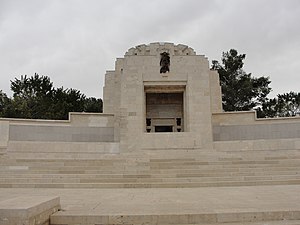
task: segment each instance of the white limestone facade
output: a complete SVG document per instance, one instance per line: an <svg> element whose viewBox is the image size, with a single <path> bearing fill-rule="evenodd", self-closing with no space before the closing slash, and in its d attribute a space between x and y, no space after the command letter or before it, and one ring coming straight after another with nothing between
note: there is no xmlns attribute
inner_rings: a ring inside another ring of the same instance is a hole
<svg viewBox="0 0 300 225"><path fill-rule="evenodd" d="M185 45L175 45L171 43L152 43L148 45L140 45L128 50L123 58L116 59L115 71L107 71L105 78L104 95L104 113L115 115L115 141L120 141L121 148L131 151L141 148L149 149L160 148L212 148L212 113L217 112L222 112L221 103L221 91L217 72L209 70L209 63L206 57L202 55L197 55L193 49ZM169 71L165 72L160 71L162 67L162 54L166 53L169 57Z"/></svg>

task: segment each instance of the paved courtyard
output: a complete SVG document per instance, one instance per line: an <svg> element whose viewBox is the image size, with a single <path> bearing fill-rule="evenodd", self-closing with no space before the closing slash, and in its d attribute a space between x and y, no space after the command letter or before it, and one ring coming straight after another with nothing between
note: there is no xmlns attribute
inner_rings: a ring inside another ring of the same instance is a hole
<svg viewBox="0 0 300 225"><path fill-rule="evenodd" d="M215 213L238 212L247 212L296 211L300 211L300 185L280 185L276 186L231 187L191 188L187 188L175 189L177 188L165 189L154 188L148 189L49 189L45 188L41 189L24 189L20 188L0 189L0 201L20 196L59 196L62 208L61 214L74 214L78 213L82 214L107 215L148 215L171 214Z"/></svg>

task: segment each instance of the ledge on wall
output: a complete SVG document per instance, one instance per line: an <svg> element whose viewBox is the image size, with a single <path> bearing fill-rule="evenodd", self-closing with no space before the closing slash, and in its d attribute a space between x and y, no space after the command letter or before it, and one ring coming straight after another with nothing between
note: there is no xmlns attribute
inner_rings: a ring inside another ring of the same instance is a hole
<svg viewBox="0 0 300 225"><path fill-rule="evenodd" d="M233 112L227 112L213 113L212 116L212 121L213 125L247 125L254 124L252 125L259 124L270 124L277 123L275 124L286 123L299 123L300 126L300 117L288 117L268 118L257 118L256 111L235 111Z"/></svg>

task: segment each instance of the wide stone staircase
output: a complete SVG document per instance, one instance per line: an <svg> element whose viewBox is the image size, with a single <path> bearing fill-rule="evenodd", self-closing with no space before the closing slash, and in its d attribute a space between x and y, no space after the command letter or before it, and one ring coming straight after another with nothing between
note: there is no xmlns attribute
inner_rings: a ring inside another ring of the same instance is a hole
<svg viewBox="0 0 300 225"><path fill-rule="evenodd" d="M217 149L141 149L135 152L119 153L115 143L97 143L25 142L11 141L7 150L7 154L0 156L0 197L17 203L16 210L20 210L20 201L25 198L35 200L47 196L60 196L61 209L50 216L48 223L52 225L90 225L94 224L121 225L131 224L136 225L144 224L153 225L242 225L300 225L300 149L294 148L287 149L269 148L257 150L252 149L222 148L220 142ZM3 211L7 210L6 202L2 201ZM24 201L25 210L32 211ZM0 223L6 218L1 218L0 208ZM38 204L35 208L43 209ZM44 214L37 214L37 218ZM43 205L49 204L44 201Z"/></svg>
<svg viewBox="0 0 300 225"><path fill-rule="evenodd" d="M105 146L92 147L87 144L77 143L15 142L9 144L8 154L0 158L0 188L7 188L180 188L203 187L242 186L267 185L287 185L300 184L300 149L261 150L257 151L251 150L245 150L177 149L141 150L134 153L126 153L118 154L105 149Z"/></svg>

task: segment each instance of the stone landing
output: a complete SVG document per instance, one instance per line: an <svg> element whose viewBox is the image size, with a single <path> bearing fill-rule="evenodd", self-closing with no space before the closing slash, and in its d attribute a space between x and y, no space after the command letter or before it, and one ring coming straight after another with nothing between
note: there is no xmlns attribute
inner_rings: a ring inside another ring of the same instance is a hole
<svg viewBox="0 0 300 225"><path fill-rule="evenodd" d="M36 196L48 194L60 196L62 210L52 215L50 222L53 225L64 224L78 224L155 224L247 224L252 225L265 224L276 225L300 224L300 185L284 185L282 186L229 187L194 188L176 189L177 188L129 189L19 189L0 189L0 202L15 197L25 195Z"/></svg>
<svg viewBox="0 0 300 225"><path fill-rule="evenodd" d="M60 207L59 203L60 201L59 197L53 197L45 195L43 196L35 196L31 195L27 196L18 194L18 196L12 198L11 194L6 196L7 200L0 201L0 225L48 225L50 222L50 215L58 211Z"/></svg>

